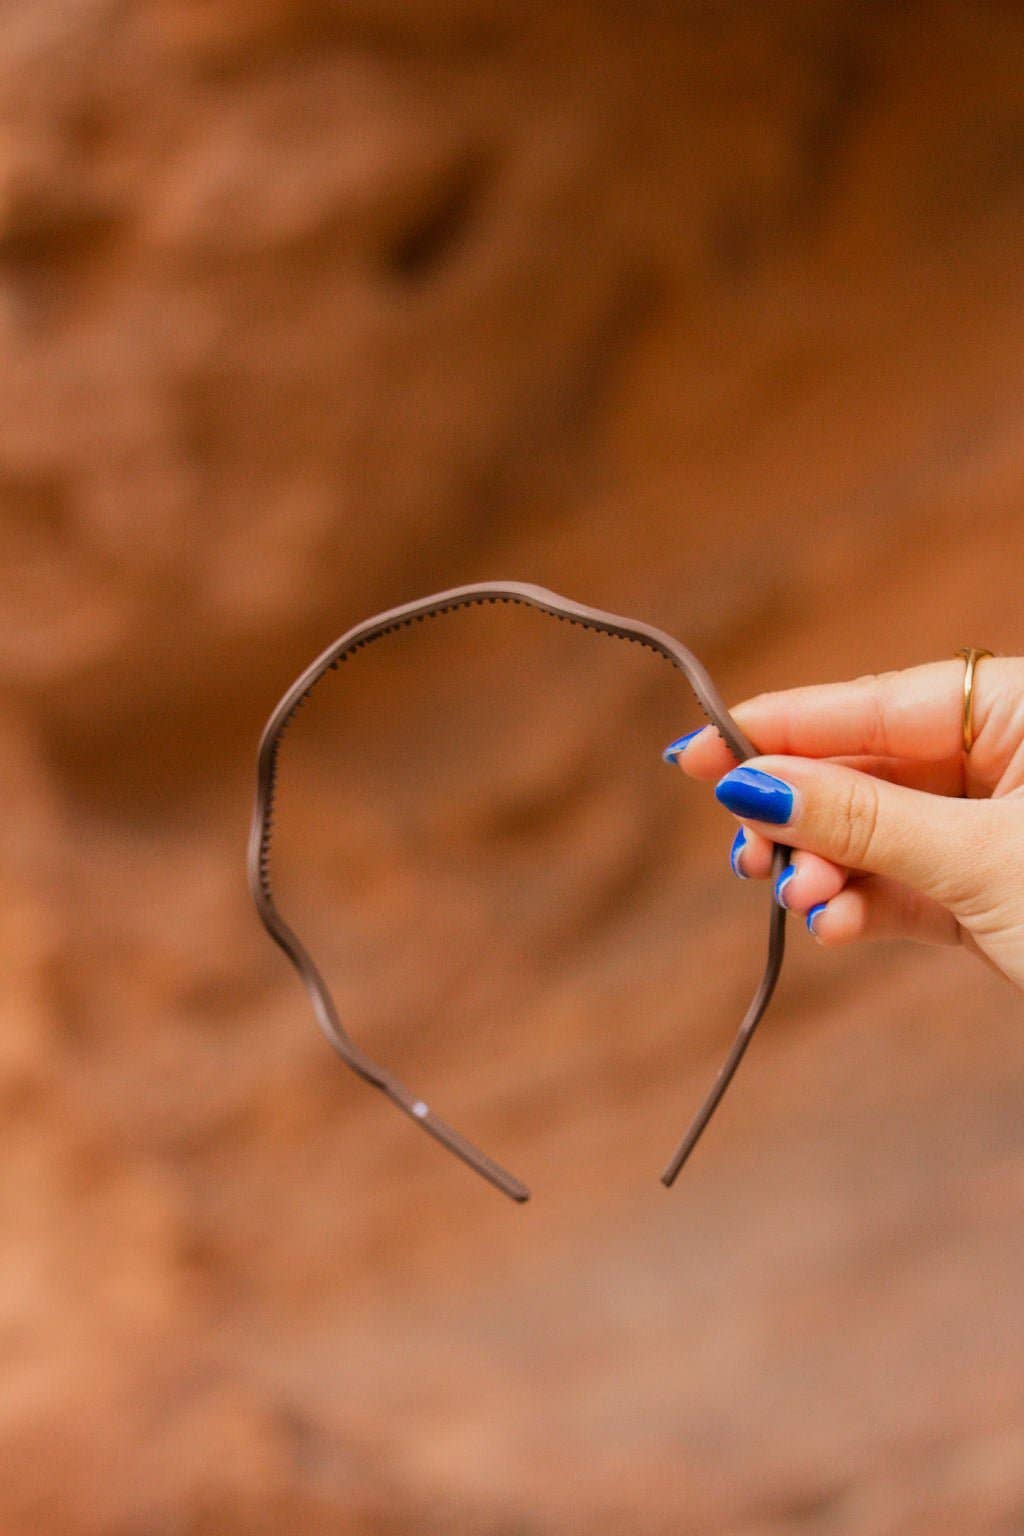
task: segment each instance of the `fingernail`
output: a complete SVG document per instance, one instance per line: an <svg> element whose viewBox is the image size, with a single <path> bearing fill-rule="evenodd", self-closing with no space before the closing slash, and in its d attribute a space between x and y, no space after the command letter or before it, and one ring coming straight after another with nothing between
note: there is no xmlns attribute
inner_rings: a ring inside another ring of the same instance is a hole
<svg viewBox="0 0 1024 1536"><path fill-rule="evenodd" d="M774 898L780 907L787 909L787 903L784 896L784 888L796 873L795 866L791 863L784 868L779 875L774 886Z"/></svg>
<svg viewBox="0 0 1024 1536"><path fill-rule="evenodd" d="M744 828L740 827L733 841L729 855L732 871L739 879L747 879L748 877L741 868L739 860L747 844L746 834Z"/></svg>
<svg viewBox="0 0 1024 1536"><path fill-rule="evenodd" d="M779 778L754 768L741 766L732 770L719 781L715 789L716 798L730 811L747 819L780 825L787 824L791 819L795 797L792 787Z"/></svg>
<svg viewBox="0 0 1024 1536"><path fill-rule="evenodd" d="M706 728L700 727L678 738L669 744L662 752L663 760L669 763L675 762L680 754L684 751L691 741Z"/></svg>
<svg viewBox="0 0 1024 1536"><path fill-rule="evenodd" d="M820 903L813 906L808 912L806 916L806 923L808 931L817 939L817 935L814 924L822 912L826 910L827 903Z"/></svg>

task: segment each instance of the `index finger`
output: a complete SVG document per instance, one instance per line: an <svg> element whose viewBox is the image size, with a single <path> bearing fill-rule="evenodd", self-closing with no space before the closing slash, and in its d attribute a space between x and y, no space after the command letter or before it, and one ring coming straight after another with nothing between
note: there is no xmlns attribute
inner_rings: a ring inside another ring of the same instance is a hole
<svg viewBox="0 0 1024 1536"><path fill-rule="evenodd" d="M808 757L871 756L933 762L960 761L964 662L953 658L892 672L865 676L848 681L761 694L737 706L731 713L762 755L777 754ZM693 737L677 759L688 775L701 779L715 780L736 764L733 754L711 726ZM981 692L985 669L978 667L974 719L982 718Z"/></svg>

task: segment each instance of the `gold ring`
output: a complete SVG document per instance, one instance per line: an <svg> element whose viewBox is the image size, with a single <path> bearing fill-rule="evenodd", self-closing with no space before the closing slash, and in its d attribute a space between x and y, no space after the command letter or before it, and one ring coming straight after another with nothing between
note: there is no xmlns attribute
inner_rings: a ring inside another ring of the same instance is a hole
<svg viewBox="0 0 1024 1536"><path fill-rule="evenodd" d="M975 671L978 662L981 658L994 656L991 651L983 648L963 647L958 650L956 654L963 657L966 662L963 685L962 730L963 753L970 754L974 741L973 700Z"/></svg>

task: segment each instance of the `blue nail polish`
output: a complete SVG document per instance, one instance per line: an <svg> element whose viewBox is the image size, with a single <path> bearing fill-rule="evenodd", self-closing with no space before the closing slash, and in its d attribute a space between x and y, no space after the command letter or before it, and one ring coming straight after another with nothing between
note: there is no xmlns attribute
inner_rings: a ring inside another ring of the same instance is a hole
<svg viewBox="0 0 1024 1536"><path fill-rule="evenodd" d="M662 752L663 760L673 764L689 744L706 727L700 727L672 741Z"/></svg>
<svg viewBox="0 0 1024 1536"><path fill-rule="evenodd" d="M814 924L818 916L826 909L827 903L819 903L812 907L808 912L806 918L806 924L809 932L813 935L815 934Z"/></svg>
<svg viewBox="0 0 1024 1536"><path fill-rule="evenodd" d="M740 827L737 832L732 844L729 857L732 871L739 879L748 879L739 864L739 858L747 844L746 834L744 828Z"/></svg>
<svg viewBox="0 0 1024 1536"><path fill-rule="evenodd" d="M784 868L778 876L774 886L774 898L780 907L787 909L787 903L784 896L784 888L796 873L796 867L791 863Z"/></svg>
<svg viewBox="0 0 1024 1536"><path fill-rule="evenodd" d="M720 780L715 789L716 798L730 811L747 819L779 825L786 825L791 819L795 799L792 787L777 777L744 765L733 769Z"/></svg>

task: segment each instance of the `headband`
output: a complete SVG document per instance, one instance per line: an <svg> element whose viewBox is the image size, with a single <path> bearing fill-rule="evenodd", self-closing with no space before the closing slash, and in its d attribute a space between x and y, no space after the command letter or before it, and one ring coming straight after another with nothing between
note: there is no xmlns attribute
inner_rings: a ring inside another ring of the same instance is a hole
<svg viewBox="0 0 1024 1536"><path fill-rule="evenodd" d="M753 746L732 718L705 668L687 648L661 629L570 600L538 585L509 581L465 584L387 610L354 626L324 650L285 692L268 720L259 744L256 795L248 848L248 882L258 914L271 937L287 954L307 989L317 1021L331 1046L352 1070L383 1093L433 1137L508 1196L522 1203L530 1197L525 1185L460 1134L363 1051L344 1030L328 988L307 950L277 910L271 889L270 866L276 772L281 742L287 727L322 677L367 645L392 632L428 618L478 604L501 602L523 604L561 620L647 647L683 672L705 714L740 762L757 754ZM784 950L785 911L773 900L770 915L767 954L763 973L727 1056L705 1098L662 1175L662 1182L670 1187L696 1145L727 1088L768 1005L780 973ZM772 866L778 872L788 862L789 849L777 847Z"/></svg>

